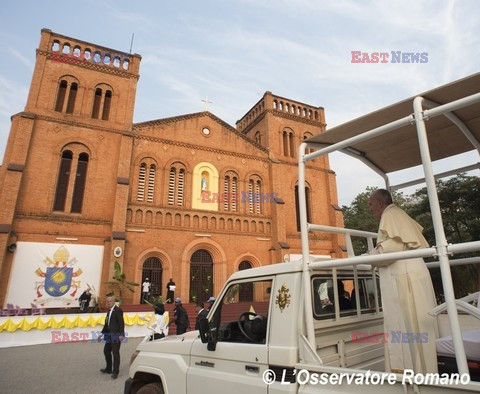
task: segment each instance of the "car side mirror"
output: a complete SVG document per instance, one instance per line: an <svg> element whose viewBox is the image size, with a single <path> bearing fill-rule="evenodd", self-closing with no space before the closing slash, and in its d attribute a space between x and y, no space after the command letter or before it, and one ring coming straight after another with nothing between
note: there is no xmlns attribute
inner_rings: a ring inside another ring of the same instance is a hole
<svg viewBox="0 0 480 394"><path fill-rule="evenodd" d="M202 343L206 343L208 342L208 338L211 333L210 327L209 324L208 319L202 319L198 322L199 324L199 328L200 338Z"/></svg>
<svg viewBox="0 0 480 394"><path fill-rule="evenodd" d="M216 330L211 330L208 319L203 319L199 321L199 326L200 338L202 342L203 343L207 343L207 349L210 351L215 351L216 347L217 338L216 334Z"/></svg>

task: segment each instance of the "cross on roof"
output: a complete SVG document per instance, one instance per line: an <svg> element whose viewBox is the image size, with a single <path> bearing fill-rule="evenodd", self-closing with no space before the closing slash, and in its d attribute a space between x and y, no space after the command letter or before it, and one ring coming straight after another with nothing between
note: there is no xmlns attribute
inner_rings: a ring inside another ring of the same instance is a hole
<svg viewBox="0 0 480 394"><path fill-rule="evenodd" d="M210 101L209 102L208 97L205 97L207 98L200 100L205 103L205 111L208 111L208 104L210 103L214 103Z"/></svg>

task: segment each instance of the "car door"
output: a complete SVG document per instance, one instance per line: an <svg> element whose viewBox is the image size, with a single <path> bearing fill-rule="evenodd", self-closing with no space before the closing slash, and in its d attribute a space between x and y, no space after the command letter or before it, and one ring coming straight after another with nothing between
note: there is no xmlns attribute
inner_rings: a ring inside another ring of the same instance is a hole
<svg viewBox="0 0 480 394"><path fill-rule="evenodd" d="M215 306L215 310L209 316L210 326L213 333L217 338L215 350L209 351L206 343L202 343L200 339L196 340L192 347L191 361L187 376L187 393L230 393L245 392L249 394L267 393L268 386L263 382L263 374L268 368L268 349L269 311L271 307L271 290L273 286L273 278L263 278L255 280L248 280L232 283Z"/></svg>

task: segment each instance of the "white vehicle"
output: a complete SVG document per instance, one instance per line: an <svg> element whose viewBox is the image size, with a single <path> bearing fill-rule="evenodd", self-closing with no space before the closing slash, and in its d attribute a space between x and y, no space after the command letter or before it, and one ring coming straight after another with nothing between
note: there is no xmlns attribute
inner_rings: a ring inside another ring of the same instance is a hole
<svg viewBox="0 0 480 394"><path fill-rule="evenodd" d="M453 253L480 251L480 241L451 245L446 242L432 168L432 160L437 160L475 149L480 152L480 74L476 74L367 115L311 138L300 146L299 173L302 255L298 261L278 264L237 272L229 278L200 330L140 344L133 356L124 393L314 393L389 393L419 393L480 392L480 383L470 380L469 367L473 378L480 363L480 338L474 335L467 347L468 363L461 330L480 331L480 309L469 304L479 293L455 301L450 270L450 264L480 264L480 257L453 260ZM396 189L389 184L387 173L423 164L425 178L408 184L426 181L437 245L429 248L380 255L354 256L350 236L366 237L371 248L376 234L307 223L305 196L305 162L334 151L341 151L358 158L384 177L387 188ZM454 375L438 374L432 376L407 373L400 374L384 372L383 317L376 270L369 263L408 258L436 256L439 262L429 264L440 266L446 303L429 312L436 316L441 336L451 335L452 359L460 372ZM309 256L308 233L313 231L337 232L346 236L348 257L342 260ZM438 175L450 175L479 167L479 163ZM368 340L358 340L354 332L366 333ZM342 300L348 286L349 297L348 301ZM340 280L345 288L337 286Z"/></svg>

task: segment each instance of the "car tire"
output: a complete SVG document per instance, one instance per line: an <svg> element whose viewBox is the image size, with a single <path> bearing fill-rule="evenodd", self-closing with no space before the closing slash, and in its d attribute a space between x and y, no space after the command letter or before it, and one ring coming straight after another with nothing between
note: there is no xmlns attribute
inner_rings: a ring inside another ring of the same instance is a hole
<svg viewBox="0 0 480 394"><path fill-rule="evenodd" d="M161 384L157 382L153 383L151 383L144 386L140 388L137 392L137 394L164 394L164 392L163 388Z"/></svg>

